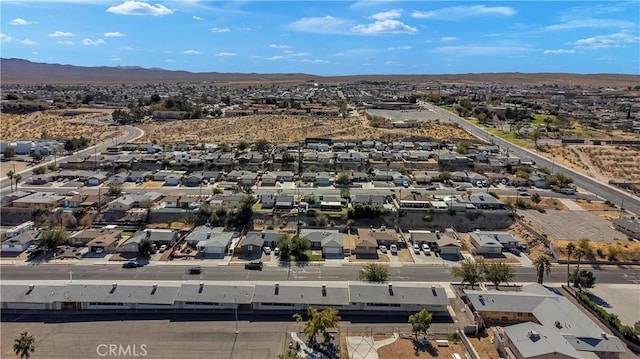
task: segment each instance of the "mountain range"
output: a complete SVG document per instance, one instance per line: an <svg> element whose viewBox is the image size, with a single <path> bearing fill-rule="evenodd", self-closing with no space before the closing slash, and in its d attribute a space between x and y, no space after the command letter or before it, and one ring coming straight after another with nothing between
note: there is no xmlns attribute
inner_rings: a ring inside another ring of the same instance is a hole
<svg viewBox="0 0 640 359"><path fill-rule="evenodd" d="M621 87L636 86L640 83L640 76L621 74L579 74L557 73L494 73L427 75L363 75L327 77L300 73L271 73L267 74L249 73L234 73L174 71L156 68L149 69L133 66L105 67L89 67L70 65L39 63L17 58L0 58L0 79L3 84L106 84L139 83L207 82L225 84L288 83L298 83L308 81L323 83L349 82L363 80L378 81L429 82L435 81L446 82L475 82L517 84L569 84L600 87L605 86Z"/></svg>

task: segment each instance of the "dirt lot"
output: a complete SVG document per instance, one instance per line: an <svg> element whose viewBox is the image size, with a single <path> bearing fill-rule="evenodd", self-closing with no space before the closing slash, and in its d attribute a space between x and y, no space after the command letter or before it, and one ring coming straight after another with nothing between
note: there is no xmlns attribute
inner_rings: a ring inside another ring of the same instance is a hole
<svg viewBox="0 0 640 359"><path fill-rule="evenodd" d="M393 129L371 128L364 116L347 118L325 119L313 119L290 116L254 116L164 122L150 122L140 126L147 134L136 141L140 143L155 141L159 143L169 143L179 141L210 142L230 143L242 140L253 143L259 139L264 139L272 143L291 142L296 142L308 137L316 137L329 136L340 139L359 138L393 139L409 136L424 136L436 139L464 138L471 139L471 135L457 127L447 124L427 123L418 128L408 129Z"/></svg>
<svg viewBox="0 0 640 359"><path fill-rule="evenodd" d="M594 250L593 257L587 259L606 261L613 253L613 258L614 258L620 261L640 261L640 242L625 239L615 241L615 243L609 243L593 242L591 243ZM553 240L552 243L560 257L566 259L567 255L566 247L569 241L563 240Z"/></svg>
<svg viewBox="0 0 640 359"><path fill-rule="evenodd" d="M398 359L421 358L441 358L450 359L453 353L458 353L464 358L467 351L463 344L461 342L457 343L450 342L448 347L414 346L414 341L411 339L405 339L401 338L389 345L383 347L378 350L379 358L382 359Z"/></svg>
<svg viewBox="0 0 640 359"><path fill-rule="evenodd" d="M590 201L579 199L573 200L582 208L589 211L613 211L617 213L620 210L614 206L616 205L609 205L604 202L600 201Z"/></svg>
<svg viewBox="0 0 640 359"><path fill-rule="evenodd" d="M530 197L526 197L518 196L517 198L523 200L526 205L530 208L534 209L555 210L568 210L568 208L561 202L554 198L541 198L541 201L537 204L532 201ZM517 197L511 196L500 196L500 201L515 202Z"/></svg>
<svg viewBox="0 0 640 359"><path fill-rule="evenodd" d="M478 337L468 337L471 344L482 359L496 359L500 358L500 356L492 343L493 335L492 331L485 331L480 333Z"/></svg>
<svg viewBox="0 0 640 359"><path fill-rule="evenodd" d="M77 121L100 116L103 114L97 113L88 113L75 116L64 116L59 112L46 111L44 112L36 112L25 115L3 114L0 124L0 133L3 133L3 141L13 141L21 139L61 138L78 137L83 136L89 139L93 142L109 137L113 137L115 128L107 125L84 124Z"/></svg>
<svg viewBox="0 0 640 359"><path fill-rule="evenodd" d="M552 239L571 240L576 241L582 238L588 238L593 241L613 243L616 240L627 238L627 236L613 229L610 222L602 219L598 214L590 211L569 211L547 210L545 214L537 211L527 210L517 212L524 217L526 221L540 232L546 234L550 240Z"/></svg>

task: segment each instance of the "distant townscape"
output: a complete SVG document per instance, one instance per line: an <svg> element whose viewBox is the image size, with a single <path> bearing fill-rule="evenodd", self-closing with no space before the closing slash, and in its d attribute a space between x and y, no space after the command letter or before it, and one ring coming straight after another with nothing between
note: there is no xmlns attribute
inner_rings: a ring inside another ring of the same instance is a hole
<svg viewBox="0 0 640 359"><path fill-rule="evenodd" d="M20 84L15 59L2 61L11 65L2 75L1 202L0 206L2 282L0 290L1 313L101 313L106 312L235 313L237 334L238 314L266 315L281 314L288 321L293 313L307 313L309 322L299 319L299 326L310 328L317 316L354 316L403 316L404 329L394 330L384 347L379 336L362 336L386 359L397 353L444 353L455 358L535 358L625 358L640 347L638 307L628 303L608 307L597 304L607 284L591 266L637 266L640 259L640 76L566 75L576 82L547 81L549 74L497 74L415 77L324 78L304 75L203 75L134 69L140 77L103 82L94 74L91 81L40 84L32 77ZM360 354L353 338L305 331L290 337L289 352L327 357L371 358ZM60 277L14 276L11 271L27 264L34 271L47 266L68 266ZM334 267L355 268L352 278L308 275ZM44 79L53 78L46 65L29 63ZM237 272L231 281L216 277L222 267ZM161 271L181 266L180 281ZM126 280L95 273L104 266ZM636 268L621 283L637 284ZM159 81L162 75L183 77L184 81ZM64 70L79 75L88 69L70 67ZM117 69L101 68L100 74L117 73Z"/></svg>

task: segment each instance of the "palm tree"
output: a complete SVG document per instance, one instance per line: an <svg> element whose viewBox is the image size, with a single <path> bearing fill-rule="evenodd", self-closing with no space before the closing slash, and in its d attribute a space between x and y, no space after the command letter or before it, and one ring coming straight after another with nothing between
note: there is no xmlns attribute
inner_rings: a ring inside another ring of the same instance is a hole
<svg viewBox="0 0 640 359"><path fill-rule="evenodd" d="M571 242L569 242L566 247L567 253L567 286L571 285L570 284L570 260L571 256L574 252L576 250L576 246Z"/></svg>
<svg viewBox="0 0 640 359"><path fill-rule="evenodd" d="M31 355L35 350L34 341L35 341L34 337L25 331L20 334L20 337L14 340L14 346L13 344L14 353L22 359L29 359Z"/></svg>
<svg viewBox="0 0 640 359"><path fill-rule="evenodd" d="M578 260L577 265L576 271L579 272L579 268L581 260L583 257L587 257L592 255L593 253L593 248L589 239L587 238L583 238L581 239L580 239L577 247L575 251Z"/></svg>
<svg viewBox="0 0 640 359"><path fill-rule="evenodd" d="M22 176L20 174L16 174L12 177L15 179L16 189L17 190L18 190L18 186L20 181L22 180Z"/></svg>
<svg viewBox="0 0 640 359"><path fill-rule="evenodd" d="M13 185L14 171L8 171L6 175L10 180L10 184L11 192L13 192Z"/></svg>
<svg viewBox="0 0 640 359"><path fill-rule="evenodd" d="M551 263L548 257L544 255L539 255L533 262L534 265L536 269L538 276L538 281L536 281L540 284L543 284L543 280L545 273L549 276Z"/></svg>

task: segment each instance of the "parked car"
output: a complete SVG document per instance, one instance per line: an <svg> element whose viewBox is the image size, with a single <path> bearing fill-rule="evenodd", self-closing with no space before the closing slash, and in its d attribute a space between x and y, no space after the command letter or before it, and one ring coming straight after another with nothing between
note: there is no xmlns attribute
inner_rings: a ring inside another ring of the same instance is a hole
<svg viewBox="0 0 640 359"><path fill-rule="evenodd" d="M28 247L26 251L28 253L30 253L38 249L39 246L36 244L35 244L28 246Z"/></svg>
<svg viewBox="0 0 640 359"><path fill-rule="evenodd" d="M419 254L420 252L420 246L418 244L414 244L413 247L414 254Z"/></svg>
<svg viewBox="0 0 640 359"><path fill-rule="evenodd" d="M252 260L252 261L245 263L245 269L258 270L262 270L263 266L263 262L260 260Z"/></svg>
<svg viewBox="0 0 640 359"><path fill-rule="evenodd" d="M95 251L96 254L100 254L104 253L104 249L102 248L96 248Z"/></svg>
<svg viewBox="0 0 640 359"><path fill-rule="evenodd" d="M434 191L437 189L436 186L432 185L425 188L427 189L425 190Z"/></svg>
<svg viewBox="0 0 640 359"><path fill-rule="evenodd" d="M517 191L522 192L527 192L528 190L528 188L526 187L520 186L522 187L518 187L517 190Z"/></svg>
<svg viewBox="0 0 640 359"><path fill-rule="evenodd" d="M393 254L397 254L398 250L397 245L393 244L391 244L390 247L390 252Z"/></svg>
<svg viewBox="0 0 640 359"><path fill-rule="evenodd" d="M44 250L40 248L36 248L36 249L30 252L29 251L28 258L31 259L35 258L44 253Z"/></svg>
<svg viewBox="0 0 640 359"><path fill-rule="evenodd" d="M160 246L159 251L160 253L164 253L162 252L166 251L167 247L168 246L164 244Z"/></svg>
<svg viewBox="0 0 640 359"><path fill-rule="evenodd" d="M125 262L122 266L122 268L136 268L144 266L139 262L134 260L131 261Z"/></svg>
<svg viewBox="0 0 640 359"><path fill-rule="evenodd" d="M522 196L527 197L532 195L528 192L519 192L518 195L520 196Z"/></svg>
<svg viewBox="0 0 640 359"><path fill-rule="evenodd" d="M384 245L380 245L379 248L382 253L387 253L387 247Z"/></svg>
<svg viewBox="0 0 640 359"><path fill-rule="evenodd" d="M521 253L518 249L514 248L510 248L512 249L509 249L509 252L517 256L520 256L520 252Z"/></svg>
<svg viewBox="0 0 640 359"><path fill-rule="evenodd" d="M456 191L465 191L468 189L464 186L458 186L454 189L456 189Z"/></svg>
<svg viewBox="0 0 640 359"><path fill-rule="evenodd" d="M431 253L431 248L430 250L429 246L426 246L426 248L423 248L423 250L425 254L425 255L429 255L430 257Z"/></svg>
<svg viewBox="0 0 640 359"><path fill-rule="evenodd" d="M409 182L407 181L403 181L402 185L404 186L402 187L408 188L409 186Z"/></svg>
<svg viewBox="0 0 640 359"><path fill-rule="evenodd" d="M271 255L271 248L269 246L265 246L263 249L265 254L269 255L270 253Z"/></svg>
<svg viewBox="0 0 640 359"><path fill-rule="evenodd" d="M277 247L275 247L274 250L274 255L278 256L280 253L280 249Z"/></svg>
<svg viewBox="0 0 640 359"><path fill-rule="evenodd" d="M189 274L201 274L202 272L202 268L199 266L193 266L195 267L190 267L188 271Z"/></svg>

